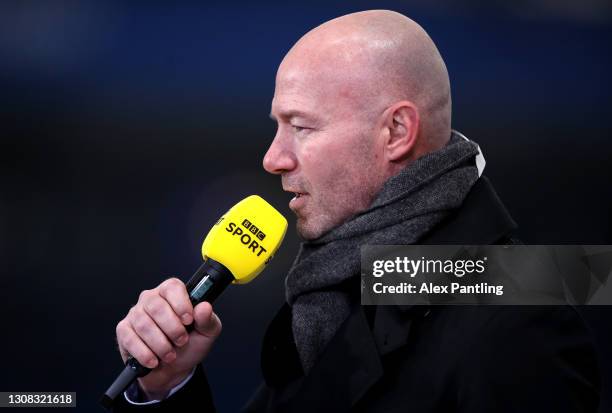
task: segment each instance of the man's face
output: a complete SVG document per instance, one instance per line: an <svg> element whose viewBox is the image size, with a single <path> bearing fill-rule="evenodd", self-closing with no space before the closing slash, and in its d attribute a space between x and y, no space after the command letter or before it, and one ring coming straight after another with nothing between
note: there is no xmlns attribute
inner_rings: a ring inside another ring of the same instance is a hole
<svg viewBox="0 0 612 413"><path fill-rule="evenodd" d="M277 133L263 160L264 167L268 172L281 175L283 189L295 195L288 205L297 216L297 230L304 239L315 239L368 207L381 186L379 162L381 157L375 141L375 119L351 83L342 77L342 69L320 66L304 60L286 58L277 74L275 91L270 115L277 123Z"/></svg>

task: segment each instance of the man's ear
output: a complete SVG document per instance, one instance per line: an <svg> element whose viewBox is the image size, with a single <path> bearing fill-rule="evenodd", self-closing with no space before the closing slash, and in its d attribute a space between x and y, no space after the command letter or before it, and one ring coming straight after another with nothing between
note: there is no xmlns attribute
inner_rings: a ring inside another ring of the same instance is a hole
<svg viewBox="0 0 612 413"><path fill-rule="evenodd" d="M385 139L384 146L385 157L390 161L395 162L401 161L411 156L416 144L419 127L419 114L418 109L415 104L409 101L400 101L389 107L383 115L383 127Z"/></svg>

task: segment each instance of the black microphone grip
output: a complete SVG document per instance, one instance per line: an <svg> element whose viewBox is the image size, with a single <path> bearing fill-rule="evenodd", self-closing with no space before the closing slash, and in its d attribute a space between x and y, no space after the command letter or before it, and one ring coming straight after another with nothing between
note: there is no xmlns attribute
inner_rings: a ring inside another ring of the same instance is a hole
<svg viewBox="0 0 612 413"><path fill-rule="evenodd" d="M209 258L202 264L186 284L186 288L189 293L189 297L192 304L194 306L201 302L207 301L211 304L234 279L232 273L222 264L214 260ZM110 409L118 396L122 393L138 378L146 375L152 370L141 365L136 359L130 356L126 361L125 368L115 380L99 401L105 408ZM194 327L194 322L186 327L187 332L193 331Z"/></svg>

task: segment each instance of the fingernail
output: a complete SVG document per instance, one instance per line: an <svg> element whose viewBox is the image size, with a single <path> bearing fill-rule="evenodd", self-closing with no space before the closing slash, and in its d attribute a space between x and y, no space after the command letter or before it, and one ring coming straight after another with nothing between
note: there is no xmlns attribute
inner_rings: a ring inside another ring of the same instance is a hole
<svg viewBox="0 0 612 413"><path fill-rule="evenodd" d="M188 313L186 313L181 316L181 321L182 319L183 324L187 325L191 323L192 321L192 316Z"/></svg>
<svg viewBox="0 0 612 413"><path fill-rule="evenodd" d="M188 335L184 334L185 335L182 335L178 338L176 340L176 344L179 346L181 346L185 344L188 340Z"/></svg>
<svg viewBox="0 0 612 413"><path fill-rule="evenodd" d="M163 356L163 360L167 363L169 363L175 360L176 358L176 354L174 351L170 351Z"/></svg>
<svg viewBox="0 0 612 413"><path fill-rule="evenodd" d="M158 362L157 358L152 358L147 361L146 366L152 369L158 366Z"/></svg>

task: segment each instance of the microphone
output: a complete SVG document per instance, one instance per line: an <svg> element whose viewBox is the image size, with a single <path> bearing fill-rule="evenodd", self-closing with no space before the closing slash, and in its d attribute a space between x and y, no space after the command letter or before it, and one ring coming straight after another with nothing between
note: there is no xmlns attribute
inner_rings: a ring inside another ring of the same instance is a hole
<svg viewBox="0 0 612 413"><path fill-rule="evenodd" d="M247 283L256 277L270 261L281 244L287 230L287 220L273 207L258 195L251 195L230 208L213 226L204 240L201 250L204 262L186 284L192 306L204 301L212 303L230 283L239 284ZM142 366L134 357L129 357L123 370L101 398L100 402L105 408L110 409L118 395L124 392L137 378L147 375L152 369ZM186 327L188 332L193 330L193 324Z"/></svg>

